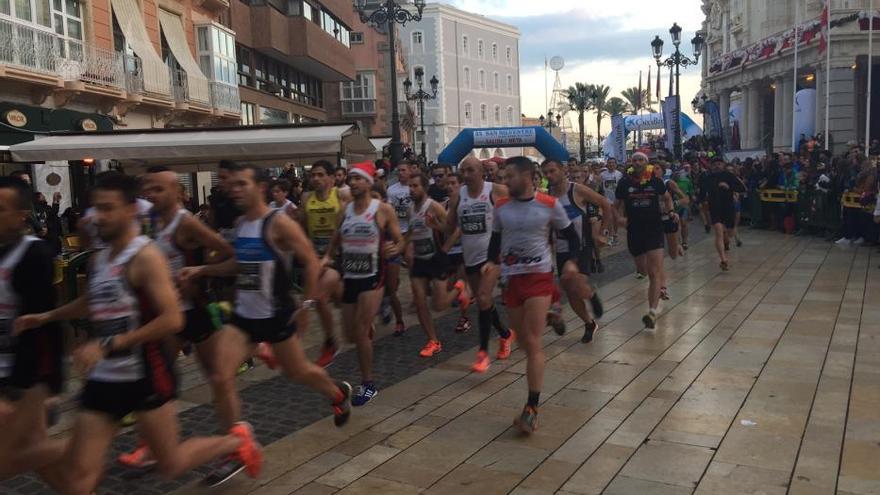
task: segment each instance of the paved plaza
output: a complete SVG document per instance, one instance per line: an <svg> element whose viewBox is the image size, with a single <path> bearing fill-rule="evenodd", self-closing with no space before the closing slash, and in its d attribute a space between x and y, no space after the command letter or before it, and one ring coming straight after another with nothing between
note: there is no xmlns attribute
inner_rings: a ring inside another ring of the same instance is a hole
<svg viewBox="0 0 880 495"><path fill-rule="evenodd" d="M425 338L416 326L401 338L393 338L384 327L377 336L376 368L380 395L365 407L356 409L347 427L334 429L325 401L260 366L241 377L246 416L265 445L266 463L258 481L241 475L216 490L207 490L197 484L205 469L168 484L153 474L110 468L98 494L405 494L688 494L880 494L880 309L873 302L880 296L879 257L871 248L841 249L819 239L746 230L743 248L733 248L731 272L721 272L710 239L693 242L686 258L669 263L671 301L664 303L656 331L642 330L647 282L634 279L625 251L610 255L608 272L597 278L607 311L594 343L580 344L582 326L566 308L570 332L561 338L549 330L543 339L548 362L537 433L524 438L510 426L526 399L524 353L515 351L508 362L494 362L486 375L468 371L476 350L476 334L453 335L455 313L438 315L445 350L438 359L422 360L415 354ZM181 420L186 434L215 431L210 392L190 360L185 362ZM1 493L42 493L47 490L31 477L22 477L0 484ZM336 378L357 378L354 352L347 351L329 368ZM130 431L116 443L119 450L134 445ZM306 342L317 343L321 332L311 328ZM408 314L407 324L416 325L415 315Z"/></svg>

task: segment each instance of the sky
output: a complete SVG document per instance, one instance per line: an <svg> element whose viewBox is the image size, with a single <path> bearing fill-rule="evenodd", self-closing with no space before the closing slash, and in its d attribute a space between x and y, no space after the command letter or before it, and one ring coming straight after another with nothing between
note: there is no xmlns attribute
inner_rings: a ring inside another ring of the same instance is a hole
<svg viewBox="0 0 880 495"><path fill-rule="evenodd" d="M656 77L656 64L651 54L650 43L657 34L664 40L664 55L668 57L672 45L668 30L675 21L682 27L682 50L685 55L692 56L690 41L703 21L700 0L545 0L445 0L454 6L516 26L521 31L520 48L521 94L522 111L528 118L546 114L544 60L558 55L565 59L565 68L559 73L563 88L578 82L609 85L613 96L619 96L623 89L638 85L640 69L646 87L648 66L652 66L652 78ZM692 115L690 102L699 90L701 69L692 66L683 70L680 80L683 110ZM594 113L587 116L588 133L595 135L596 123ZM665 96L668 91L668 74L665 70L660 93ZM547 86L552 92L555 75L552 70L547 70ZM611 123L605 118L601 134L606 135ZM576 127L578 121L575 115L570 122Z"/></svg>

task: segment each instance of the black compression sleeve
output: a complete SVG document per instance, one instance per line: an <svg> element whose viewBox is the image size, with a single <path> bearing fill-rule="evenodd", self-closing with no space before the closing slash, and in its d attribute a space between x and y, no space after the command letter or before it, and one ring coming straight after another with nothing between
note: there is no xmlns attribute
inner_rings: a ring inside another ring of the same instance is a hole
<svg viewBox="0 0 880 495"><path fill-rule="evenodd" d="M580 254L582 249L582 245L581 240L575 228L574 224L570 224L569 226L559 232L567 240L569 248L569 253L576 254L574 253Z"/></svg>
<svg viewBox="0 0 880 495"><path fill-rule="evenodd" d="M492 232L489 245L488 252L488 261L495 262L499 259L500 255L501 247L501 233L497 232Z"/></svg>

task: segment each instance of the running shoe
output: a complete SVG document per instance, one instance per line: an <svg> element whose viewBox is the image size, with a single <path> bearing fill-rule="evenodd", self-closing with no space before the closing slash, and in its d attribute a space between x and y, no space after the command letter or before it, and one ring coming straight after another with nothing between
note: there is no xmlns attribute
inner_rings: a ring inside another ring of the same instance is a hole
<svg viewBox="0 0 880 495"><path fill-rule="evenodd" d="M393 333L393 336L398 337L403 336L406 330L405 326L402 322L398 322L395 327L395 329Z"/></svg>
<svg viewBox="0 0 880 495"><path fill-rule="evenodd" d="M470 369L474 372L481 373L485 373L489 368L490 364L490 360L487 351L480 350L477 355L476 360Z"/></svg>
<svg viewBox="0 0 880 495"><path fill-rule="evenodd" d="M326 367L330 365L339 351L338 347L335 342L331 341L325 341L321 349L321 353L316 362L317 366Z"/></svg>
<svg viewBox="0 0 880 495"><path fill-rule="evenodd" d="M454 287L460 292L456 298L461 312L465 313L469 307L471 303L471 296L468 291L465 283L462 279L455 282Z"/></svg>
<svg viewBox="0 0 880 495"><path fill-rule="evenodd" d="M269 344L265 342L261 342L256 346L255 356L263 362L268 368L273 370L277 368L277 359L276 359L272 348Z"/></svg>
<svg viewBox="0 0 880 495"><path fill-rule="evenodd" d="M442 344L438 341L429 340L421 350L419 354L420 356L425 358L432 357L433 355L442 351Z"/></svg>
<svg viewBox="0 0 880 495"><path fill-rule="evenodd" d="M592 309L594 318L599 319L604 315L604 307L599 297L598 293L594 291L594 293L590 300L590 302Z"/></svg>
<svg viewBox="0 0 880 495"><path fill-rule="evenodd" d="M498 349L496 355L496 359L501 360L505 360L509 358L511 353L512 344L516 339L516 334L513 329L509 329L509 336L506 338L499 338L499 344Z"/></svg>
<svg viewBox="0 0 880 495"><path fill-rule="evenodd" d="M559 315L548 314L547 319L548 323L552 328L557 335L561 336L565 334L567 329L565 322Z"/></svg>
<svg viewBox="0 0 880 495"><path fill-rule="evenodd" d="M642 320L644 324L646 329L653 329L655 328L657 316L653 314L649 313L644 316L643 316Z"/></svg>
<svg viewBox="0 0 880 495"><path fill-rule="evenodd" d="M689 248L688 243L684 242L682 245L683 248L686 252Z"/></svg>
<svg viewBox="0 0 880 495"><path fill-rule="evenodd" d="M392 314L390 302L387 298L383 298L381 305L380 310L383 325L387 325L391 322Z"/></svg>
<svg viewBox="0 0 880 495"><path fill-rule="evenodd" d="M471 329L472 325L468 317L461 315L455 328L455 333L463 333L468 331Z"/></svg>
<svg viewBox="0 0 880 495"><path fill-rule="evenodd" d="M843 237L834 242L837 245L849 245L853 242L851 240L845 237Z"/></svg>
<svg viewBox="0 0 880 495"><path fill-rule="evenodd" d="M256 439L251 425L246 422L237 422L231 428L230 433L238 438L241 442L236 452L236 457L242 462L249 477L256 478L262 470L263 458L262 448Z"/></svg>
<svg viewBox="0 0 880 495"><path fill-rule="evenodd" d="M643 280L646 276L646 274L642 273L637 271L635 277L639 280Z"/></svg>
<svg viewBox="0 0 880 495"><path fill-rule="evenodd" d="M378 394L376 387L372 384L361 384L358 388L351 401L353 407L358 407L363 406Z"/></svg>
<svg viewBox="0 0 880 495"><path fill-rule="evenodd" d="M117 458L118 463L128 468L135 469L146 469L155 466L157 462L147 445L140 442L133 452L120 454Z"/></svg>
<svg viewBox="0 0 880 495"><path fill-rule="evenodd" d="M523 411L519 417L515 418L513 423L522 433L530 434L537 429L537 409L531 406L526 405L523 410Z"/></svg>
<svg viewBox="0 0 880 495"><path fill-rule="evenodd" d="M243 362L239 367L236 374L240 375L254 368L254 362L252 358L249 358Z"/></svg>
<svg viewBox="0 0 880 495"><path fill-rule="evenodd" d="M735 239L736 245L738 247L742 247L743 244L742 241L738 238Z"/></svg>
<svg viewBox="0 0 880 495"><path fill-rule="evenodd" d="M137 423L137 419L135 414L134 413L130 413L126 415L120 420L121 427L127 427L132 426Z"/></svg>
<svg viewBox="0 0 880 495"><path fill-rule="evenodd" d="M667 287L661 287L660 292L660 299L663 300L669 300L670 298Z"/></svg>
<svg viewBox="0 0 880 495"><path fill-rule="evenodd" d="M705 232L706 234L710 233L711 229L712 228L708 225L704 225Z"/></svg>
<svg viewBox="0 0 880 495"><path fill-rule="evenodd" d="M343 396L341 400L332 404L334 415L334 425L337 427L341 427L346 424L350 417L352 404L352 387L348 382L340 381L336 383Z"/></svg>
<svg viewBox="0 0 880 495"><path fill-rule="evenodd" d="M220 485L232 478L245 469L246 466L235 456L230 456L213 470L203 479L202 483L209 487L215 487Z"/></svg>
<svg viewBox="0 0 880 495"><path fill-rule="evenodd" d="M729 269L729 263L726 261L721 261L720 263L720 267L722 271L728 271Z"/></svg>
<svg viewBox="0 0 880 495"><path fill-rule="evenodd" d="M856 246L860 246L864 244L865 243L865 239L861 237L857 239L853 241L852 240L852 244Z"/></svg>
<svg viewBox="0 0 880 495"><path fill-rule="evenodd" d="M589 323L585 324L585 331L583 336L581 339L581 343L588 343L592 341L594 334L598 329L598 323L594 320Z"/></svg>

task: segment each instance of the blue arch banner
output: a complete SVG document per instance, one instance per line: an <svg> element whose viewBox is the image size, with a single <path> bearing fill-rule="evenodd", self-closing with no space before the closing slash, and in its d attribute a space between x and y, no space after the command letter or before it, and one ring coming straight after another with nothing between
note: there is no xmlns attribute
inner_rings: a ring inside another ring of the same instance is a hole
<svg viewBox="0 0 880 495"><path fill-rule="evenodd" d="M487 148L534 147L546 158L567 161L570 156L566 149L542 127L538 126L532 127L476 128L465 128L459 134L438 156L438 163L457 165L474 149Z"/></svg>

